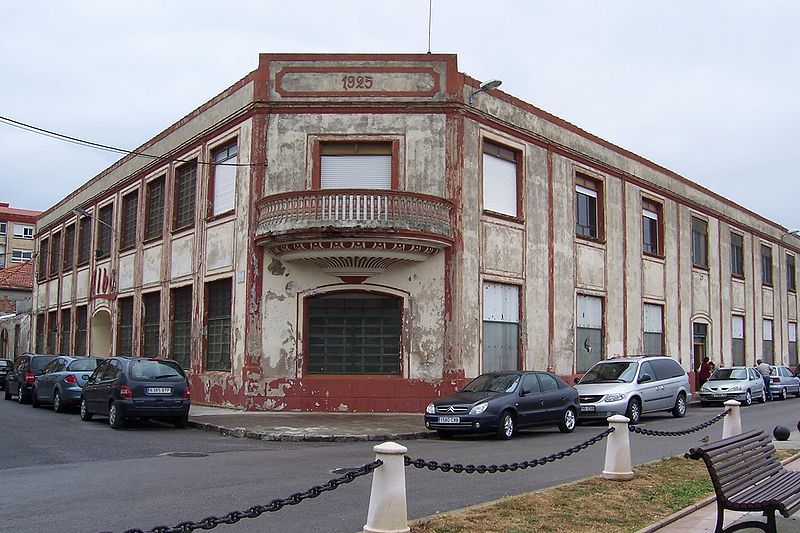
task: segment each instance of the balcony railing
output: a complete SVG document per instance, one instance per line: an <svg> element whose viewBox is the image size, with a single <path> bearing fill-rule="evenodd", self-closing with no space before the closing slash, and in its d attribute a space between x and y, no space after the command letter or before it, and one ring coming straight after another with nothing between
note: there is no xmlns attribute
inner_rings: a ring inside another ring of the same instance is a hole
<svg viewBox="0 0 800 533"><path fill-rule="evenodd" d="M294 233L307 233L316 229L327 231L340 229L351 234L362 230L366 233L399 232L413 236L441 241L448 244L453 241L453 207L450 201L437 197L414 193L380 190L339 189L335 190L312 190L284 193L263 198L258 203L258 228L257 233L259 237L290 235Z"/></svg>

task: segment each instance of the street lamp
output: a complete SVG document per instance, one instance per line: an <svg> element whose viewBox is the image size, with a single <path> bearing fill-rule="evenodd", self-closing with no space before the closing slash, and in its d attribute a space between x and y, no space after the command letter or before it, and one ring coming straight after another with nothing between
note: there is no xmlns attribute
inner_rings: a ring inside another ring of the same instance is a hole
<svg viewBox="0 0 800 533"><path fill-rule="evenodd" d="M781 240L782 240L787 236L791 235L796 237L800 237L800 229L791 229L781 235Z"/></svg>
<svg viewBox="0 0 800 533"><path fill-rule="evenodd" d="M479 88L474 91L469 95L468 102L469 105L472 105L473 101L473 97L477 94L483 92L496 88L502 84L501 80L494 79L485 82L479 86Z"/></svg>
<svg viewBox="0 0 800 533"><path fill-rule="evenodd" d="M94 220L103 225L107 227L112 234L116 235L116 231L112 225L99 218L96 217L86 210L80 207L74 207L72 210L83 218L87 217ZM99 248L99 242L98 245L98 249L95 250L96 260L104 256L104 251Z"/></svg>

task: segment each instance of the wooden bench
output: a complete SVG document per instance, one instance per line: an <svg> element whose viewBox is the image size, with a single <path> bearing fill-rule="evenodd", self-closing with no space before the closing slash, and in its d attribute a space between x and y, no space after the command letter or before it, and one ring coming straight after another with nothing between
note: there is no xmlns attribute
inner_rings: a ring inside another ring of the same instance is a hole
<svg viewBox="0 0 800 533"><path fill-rule="evenodd" d="M784 469L777 457L770 437L761 431L753 431L711 443L702 447L690 449L684 456L693 459L702 459L707 467L716 493L717 511L716 532L730 532L750 527L761 529L768 532L776 532L775 510L779 511L784 517L789 517L800 508L800 472L791 472ZM762 511L767 521L746 521L723 530L724 509L749 512Z"/></svg>

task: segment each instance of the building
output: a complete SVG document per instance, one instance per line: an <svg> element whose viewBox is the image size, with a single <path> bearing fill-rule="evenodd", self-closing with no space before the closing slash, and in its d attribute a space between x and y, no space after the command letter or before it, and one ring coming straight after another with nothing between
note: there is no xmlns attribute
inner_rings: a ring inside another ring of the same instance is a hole
<svg viewBox="0 0 800 533"><path fill-rule="evenodd" d="M32 259L34 250L35 227L36 219L41 212L23 209L13 208L6 202L0 202L0 270L16 263L23 263Z"/></svg>
<svg viewBox="0 0 800 533"><path fill-rule="evenodd" d="M30 320L32 305L32 297L34 266L30 260L22 264L10 266L4 269L0 269L0 358L13 359L15 356L30 350Z"/></svg>
<svg viewBox="0 0 800 533"><path fill-rule="evenodd" d="M509 368L548 368L569 379L584 372L594 361L619 355L660 352L674 356L692 376L704 354L723 365L755 361L797 362L797 303L795 267L800 241L786 229L677 174L459 72L455 55L315 55L261 54L258 68L136 150L159 158L127 156L53 206L38 219L38 262L34 309L37 351L85 354L143 354L175 358L189 370L195 401L257 410L420 411L428 401L484 371Z"/></svg>

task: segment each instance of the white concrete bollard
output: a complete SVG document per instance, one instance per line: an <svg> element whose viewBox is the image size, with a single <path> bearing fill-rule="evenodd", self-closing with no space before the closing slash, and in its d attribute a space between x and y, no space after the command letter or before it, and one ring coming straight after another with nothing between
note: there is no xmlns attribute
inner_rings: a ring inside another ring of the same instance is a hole
<svg viewBox="0 0 800 533"><path fill-rule="evenodd" d="M613 415L607 419L610 427L616 428L607 438L608 439L606 451L605 466L602 474L605 479L625 481L632 479L634 475L632 468L629 433L628 425L629 419L621 415Z"/></svg>
<svg viewBox="0 0 800 533"><path fill-rule="evenodd" d="M723 439L739 435L742 433L740 410L740 402L733 400L729 400L723 403L726 409L730 409L730 413L723 418L723 428L722 437Z"/></svg>
<svg viewBox="0 0 800 533"><path fill-rule="evenodd" d="M410 531L407 522L407 509L404 456L407 451L406 447L393 442L387 442L375 446L376 459L383 461L383 465L373 471L373 476L367 522L363 529L363 533L405 533Z"/></svg>

